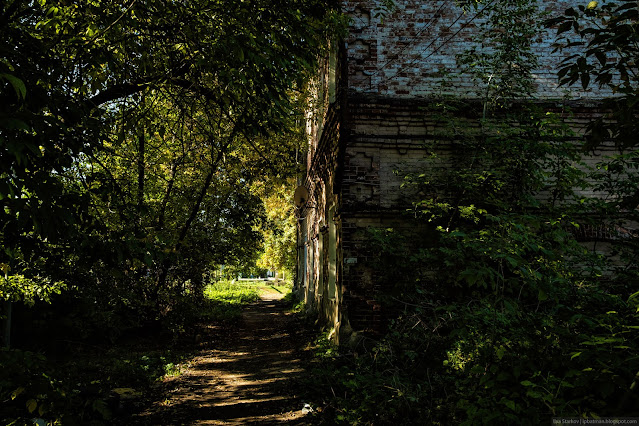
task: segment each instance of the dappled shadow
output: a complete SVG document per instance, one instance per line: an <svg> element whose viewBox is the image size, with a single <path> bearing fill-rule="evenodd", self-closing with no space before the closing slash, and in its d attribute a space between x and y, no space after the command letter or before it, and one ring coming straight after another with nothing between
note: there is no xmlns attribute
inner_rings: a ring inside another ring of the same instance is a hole
<svg viewBox="0 0 639 426"><path fill-rule="evenodd" d="M211 334L203 338L201 354L193 360L189 369L181 376L168 380L159 399L149 408L132 419L129 424L147 425L246 424L303 424L301 392L301 379L304 373L299 356L293 321L285 311L285 304L277 298L282 295L271 295L269 299L263 300L248 307L243 315L242 323L221 339L218 330L211 329Z"/></svg>

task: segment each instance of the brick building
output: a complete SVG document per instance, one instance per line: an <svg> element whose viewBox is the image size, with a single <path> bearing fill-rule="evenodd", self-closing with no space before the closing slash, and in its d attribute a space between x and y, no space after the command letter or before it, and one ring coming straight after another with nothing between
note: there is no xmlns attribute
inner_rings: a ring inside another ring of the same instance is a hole
<svg viewBox="0 0 639 426"><path fill-rule="evenodd" d="M403 178L395 170L416 170L424 163L424 142L431 138L436 122L425 111L430 102L443 94L453 94L473 102L481 102L483 93L471 76L461 71L458 57L477 42L476 36L489 19L487 9L463 10L452 0L397 0L395 9L382 20L376 13L378 2L367 0L342 0L342 11L351 17L347 37L339 43L335 42L321 64L322 71L313 88L315 97L308 114L309 147L306 160L306 173L299 183L309 191L309 200L299 210L297 287L310 309L315 309L322 321L335 329L335 339L343 339L353 330L376 329L385 315L376 296L381 290L370 263L371 253L366 241L366 229L370 227L392 227L419 229L402 214L410 203L410 194L399 189ZM591 117L593 105L606 94L601 91L566 89L558 86L556 72L563 57L573 52L553 52L554 30L538 32L532 41L531 51L537 55L537 65L531 72L537 101L549 104L564 102L568 95L576 106L571 124L577 129ZM556 13L574 5L571 1L560 0L553 2L538 2L539 12Z"/></svg>

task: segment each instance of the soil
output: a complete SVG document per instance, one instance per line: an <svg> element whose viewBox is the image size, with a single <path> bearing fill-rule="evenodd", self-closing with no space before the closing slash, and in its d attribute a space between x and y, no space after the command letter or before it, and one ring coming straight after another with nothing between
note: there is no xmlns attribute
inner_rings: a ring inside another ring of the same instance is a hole
<svg viewBox="0 0 639 426"><path fill-rule="evenodd" d="M298 327L294 316L286 311L286 306L278 292L261 296L261 300L251 305L244 311L242 320L230 333L220 326L208 325L198 335L200 351L181 375L165 380L156 391L147 408L132 419L130 424L147 425L248 425L252 424L269 425L306 425L303 395L305 391L303 381L304 369L302 345L306 339L301 338L302 330Z"/></svg>

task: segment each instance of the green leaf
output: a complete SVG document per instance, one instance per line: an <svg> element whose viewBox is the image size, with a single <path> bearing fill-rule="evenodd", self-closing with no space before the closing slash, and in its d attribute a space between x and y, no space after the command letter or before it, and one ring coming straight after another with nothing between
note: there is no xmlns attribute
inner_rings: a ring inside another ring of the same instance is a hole
<svg viewBox="0 0 639 426"><path fill-rule="evenodd" d="M533 398L542 399L543 397L543 395L539 392L531 390L528 390L526 394L528 396Z"/></svg>
<svg viewBox="0 0 639 426"><path fill-rule="evenodd" d="M35 399L31 399L26 402L27 411L28 409L29 413L33 413L36 409L38 404L36 400Z"/></svg>
<svg viewBox="0 0 639 426"><path fill-rule="evenodd" d="M538 300L540 301L544 301L548 299L548 295L543 291L545 290L540 289L538 295Z"/></svg>
<svg viewBox="0 0 639 426"><path fill-rule="evenodd" d="M470 369L470 373L477 374L483 373L485 372L485 368L480 365L475 365Z"/></svg>
<svg viewBox="0 0 639 426"><path fill-rule="evenodd" d="M101 414L104 420L109 420L112 418L112 414L109 408L107 403L103 400L101 399L97 399L93 402L92 407L93 409L100 414Z"/></svg>
<svg viewBox="0 0 639 426"><path fill-rule="evenodd" d="M506 353L506 349L502 346L496 350L497 357L501 360L505 354Z"/></svg>
<svg viewBox="0 0 639 426"><path fill-rule="evenodd" d="M9 129L30 130L30 127L24 121L14 118L0 118L0 127L7 129Z"/></svg>
<svg viewBox="0 0 639 426"><path fill-rule="evenodd" d="M572 21L566 21L560 25L557 31L557 35L558 35L569 30L572 26Z"/></svg>
<svg viewBox="0 0 639 426"><path fill-rule="evenodd" d="M24 387L20 387L18 388L12 392L11 397L12 400L15 400L18 396L24 392L25 388Z"/></svg>
<svg viewBox="0 0 639 426"><path fill-rule="evenodd" d="M508 399L504 399L503 401L505 405L509 408L514 411L516 411L516 405L514 401Z"/></svg>
<svg viewBox="0 0 639 426"><path fill-rule="evenodd" d="M585 72L581 74L581 81L583 89L585 89L588 87L590 80L590 74L586 72Z"/></svg>
<svg viewBox="0 0 639 426"><path fill-rule="evenodd" d="M15 91L19 99L24 99L26 96L26 86L22 80L10 74L4 73L0 73L0 78L7 80L11 84Z"/></svg>

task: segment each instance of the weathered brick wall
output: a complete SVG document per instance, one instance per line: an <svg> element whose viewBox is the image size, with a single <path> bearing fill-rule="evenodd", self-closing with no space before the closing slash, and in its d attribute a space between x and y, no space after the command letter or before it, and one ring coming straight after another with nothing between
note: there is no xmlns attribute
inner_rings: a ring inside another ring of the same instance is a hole
<svg viewBox="0 0 639 426"><path fill-rule="evenodd" d="M431 109L429 99L408 99L351 93L345 108L343 136L345 140L341 186L342 237L344 262L342 278L345 304L348 308L348 317L354 329L379 330L388 314L378 300L378 295L384 291L375 272L375 260L379 254L371 251L367 229L392 227L400 232L404 231L418 238L426 224L411 220L407 212L419 197L427 198L430 194L417 194L411 187L401 188L407 173L436 173L436 169L445 170L455 166L454 158L465 155L442 136L447 134L446 126ZM575 133L573 137L576 143L581 137L589 121L601 114L597 102L588 104L579 103L565 109L563 105L547 104L546 110L561 114L565 122ZM472 126L477 127L481 116L481 103L459 112L457 117L466 132ZM605 156L614 154L616 150L613 145L606 145L584 158L584 167L592 167ZM577 190L584 196L603 196L591 190ZM543 191L538 194L540 199L548 199L552 194ZM432 148L436 148L437 158L432 157Z"/></svg>
<svg viewBox="0 0 639 426"><path fill-rule="evenodd" d="M341 106L339 100L344 98L340 93L341 88L335 83L332 89L330 75L339 75L342 62L331 61L330 54L320 59L320 73L311 86L312 101L307 114L308 149L306 159L306 172L300 182L309 192L310 198L307 204L299 210L298 243L298 270L297 289L301 292L309 310L315 312L323 323L335 329L337 338L342 322L347 322L342 308L343 300L341 288L338 284L335 292L329 292L329 228L334 227L337 236L336 247L341 246L341 223L339 213L340 196L339 191L341 181L339 177L341 162L340 158L342 115ZM340 282L342 270L338 266L335 271L335 281ZM336 266L342 265L341 252L336 249L337 256ZM331 54L338 55L339 51L334 47ZM328 212L335 211L333 218ZM334 68L331 72L331 64Z"/></svg>
<svg viewBox="0 0 639 426"><path fill-rule="evenodd" d="M380 330L386 314L376 296L385 290L375 273L376 254L368 241L370 227L391 227L417 235L419 224L403 215L418 195L409 188L401 189L405 174L428 167L445 169L452 166L454 156L464 154L454 151L453 145L437 141L438 160L433 161L425 146L437 140L442 131L442 123L428 108L434 97L442 94L442 74L452 75L446 90L467 99L476 98L476 84L466 75L459 73L456 57L468 48L482 18L463 14L452 0L397 0L397 10L382 22L373 16L376 2L369 0L345 0L342 9L354 18L338 64L337 102L331 103L329 97L329 57L321 59L321 72L313 87L315 100L307 117L309 140L306 175L301 182L311 193L310 203L300 213L305 219L300 225L307 237L301 248L306 254L301 283L306 300L325 322L334 326L337 331L349 321L353 329ZM555 74L563 57L574 52L552 53L553 31L538 34L533 47L540 57L540 66L534 73L538 97L545 101L565 99L565 89L557 87ZM601 91L571 89L570 98L575 100L571 115L565 115L567 122L579 135L597 111L597 100L607 94ZM337 209L334 223L337 228L337 294L330 297L327 292L328 261L327 231L330 207ZM561 11L575 5L570 0L552 2L539 2L543 7ZM609 146L586 161L591 166L613 148ZM468 110L469 123L476 123L477 107Z"/></svg>
<svg viewBox="0 0 639 426"><path fill-rule="evenodd" d="M342 2L343 10L352 17L352 23L346 43L348 62L348 88L358 92L400 97L413 97L428 96L444 91L471 97L476 95L477 86L468 75L460 74L456 57L469 48L483 19L482 12L472 11L465 12L452 0L397 0L395 11L382 21L374 16L378 1L370 0L347 0ZM562 99L566 93L565 88L558 88L556 74L561 60L576 51L554 52L555 28L541 31L533 41L532 51L538 53L539 67L532 72L539 98ZM538 1L540 9L549 12L550 17L577 5L572 0ZM600 98L603 92L596 88L581 90L575 87L570 89L570 96L575 99ZM446 74L452 74L448 88L442 89L442 77Z"/></svg>
<svg viewBox="0 0 639 426"><path fill-rule="evenodd" d="M435 169L445 169L453 166L453 158L462 154L441 136L447 132L445 126L451 125L440 120L437 114L433 112L428 99L414 100L366 95L350 95L344 120L347 124L347 143L345 149L342 183L343 211L406 210L415 200L415 194L410 187L401 188L407 173L423 172L426 166L431 172ZM574 133L574 141L578 144L590 120L602 115L597 102L568 105L545 104L546 110L560 114L566 124ZM593 168L604 156L616 154L617 150L612 144L606 144L583 158L584 168ZM464 131L478 126L482 106L478 104L463 112L468 120L457 125L465 126ZM582 196L595 196L602 195L591 190L577 190ZM549 193L540 192L540 199L548 199ZM436 158L432 158L431 152L428 148L436 148Z"/></svg>
<svg viewBox="0 0 639 426"><path fill-rule="evenodd" d="M375 270L375 260L379 253L371 252L368 228L392 227L415 235L420 223L410 220L406 212L419 195L409 188L401 188L406 173L423 171L425 167L443 169L452 168L454 156L462 155L449 144L439 140L443 125L430 110L428 100L412 100L352 94L341 111L337 104L328 108L321 137L308 167L306 186L312 194L312 208L306 211L307 233L310 241L307 271L312 288L307 289L307 300L329 324L344 324L347 318L354 330L381 330L388 314L379 302L378 295L384 291ZM324 243L321 255L316 244L321 237L325 239L328 207L338 205L339 241L341 252L337 263L343 268L338 270L338 297L332 300L326 299L327 247ZM564 117L578 137L597 110L594 104L573 106L571 113ZM585 161L592 167L603 155L613 153L614 146L601 149ZM477 115L481 108L475 105L464 112L470 123L477 125ZM437 141L437 159L433 160L426 146ZM541 198L549 196L541 192Z"/></svg>
<svg viewBox="0 0 639 426"><path fill-rule="evenodd" d="M383 258L388 254L381 251L378 245L372 243L371 229L380 230L390 228L396 234L403 234L411 242L422 247L432 239L432 234L425 224L399 212L389 212L377 211L363 212L344 212L342 219L343 255L343 272L341 282L344 302L348 315L348 319L352 328L359 331L366 330L375 333L383 331L388 319L394 315L380 301L380 295L388 295L405 284L406 277L400 270L402 266ZM405 251L410 252L410 248L404 247Z"/></svg>

